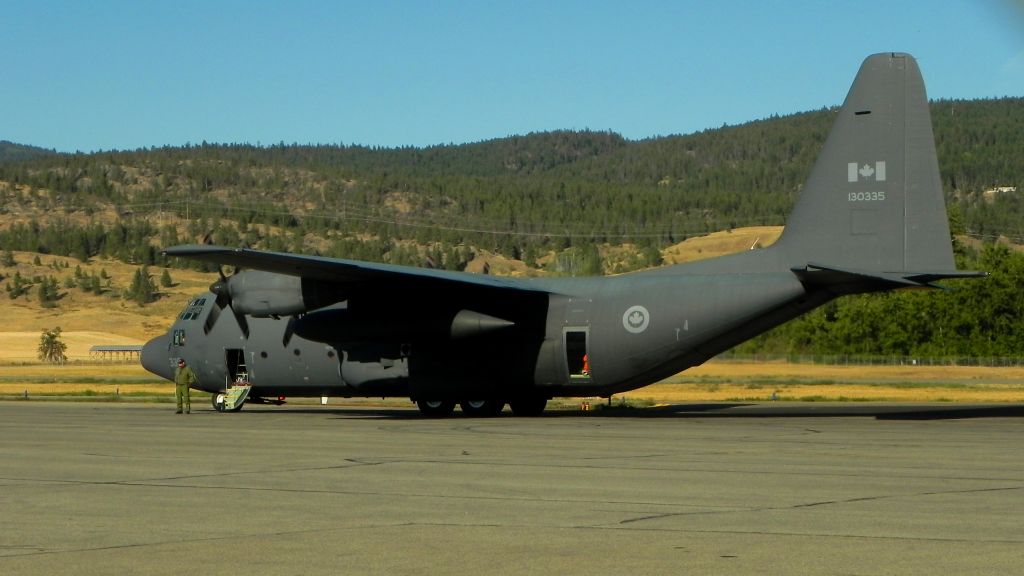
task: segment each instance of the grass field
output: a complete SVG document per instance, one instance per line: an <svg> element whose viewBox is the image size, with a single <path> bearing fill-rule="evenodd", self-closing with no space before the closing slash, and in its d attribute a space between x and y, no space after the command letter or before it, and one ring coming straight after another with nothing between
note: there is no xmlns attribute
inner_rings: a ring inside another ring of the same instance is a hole
<svg viewBox="0 0 1024 576"><path fill-rule="evenodd" d="M766 401L771 399L804 401L983 402L1024 402L1024 368L888 366L832 366L775 362L763 363L713 361L659 383L614 397L644 404L720 401ZM119 394L123 398L170 398L173 394L173 386L146 371L136 364L100 364L74 363L62 366L0 363L0 397L23 397L27 390L29 397L74 396L108 398ZM332 399L331 404L365 403L365 400Z"/></svg>
<svg viewBox="0 0 1024 576"><path fill-rule="evenodd" d="M882 401L905 402L932 401L968 402L1024 402L1024 368L1016 367L918 366L843 366L787 363L781 362L759 363L713 361L654 385L627 393L627 397L662 402L757 400L845 401Z"/></svg>

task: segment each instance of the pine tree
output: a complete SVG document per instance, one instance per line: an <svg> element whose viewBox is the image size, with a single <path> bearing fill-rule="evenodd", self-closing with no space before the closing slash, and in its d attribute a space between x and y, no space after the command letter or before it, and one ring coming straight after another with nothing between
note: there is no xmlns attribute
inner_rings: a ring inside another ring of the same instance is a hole
<svg viewBox="0 0 1024 576"><path fill-rule="evenodd" d="M148 271L148 266L143 266L137 269L132 281L125 295L126 299L134 301L140 306L155 301L156 288Z"/></svg>
<svg viewBox="0 0 1024 576"><path fill-rule="evenodd" d="M40 305L46 308L54 308L59 297L59 292L57 280L54 277L50 276L42 279L38 285L37 293Z"/></svg>
<svg viewBox="0 0 1024 576"><path fill-rule="evenodd" d="M17 270L8 284L7 287L8 294L10 299L15 299L27 293L32 283L26 281Z"/></svg>

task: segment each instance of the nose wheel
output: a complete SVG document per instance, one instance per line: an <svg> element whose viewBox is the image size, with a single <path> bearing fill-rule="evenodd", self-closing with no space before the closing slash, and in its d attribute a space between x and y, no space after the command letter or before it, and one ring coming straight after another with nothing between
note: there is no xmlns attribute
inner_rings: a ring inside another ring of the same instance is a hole
<svg viewBox="0 0 1024 576"><path fill-rule="evenodd" d="M211 395L211 400L212 406L216 411L221 412L225 412L225 403L226 395L223 393L216 393Z"/></svg>
<svg viewBox="0 0 1024 576"><path fill-rule="evenodd" d="M237 412L241 410L244 404L245 400L244 398L236 399L232 407L232 399L225 393L216 393L211 395L211 403L214 409L219 412Z"/></svg>

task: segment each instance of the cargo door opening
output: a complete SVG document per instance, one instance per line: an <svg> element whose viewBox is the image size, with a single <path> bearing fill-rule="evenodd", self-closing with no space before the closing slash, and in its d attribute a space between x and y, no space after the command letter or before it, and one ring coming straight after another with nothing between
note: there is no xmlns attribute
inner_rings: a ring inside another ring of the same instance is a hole
<svg viewBox="0 0 1024 576"><path fill-rule="evenodd" d="M574 380L590 378L588 351L588 334L589 330L586 328L578 328L576 329L566 329L564 333L564 348L566 356L566 364L570 378Z"/></svg>
<svg viewBox="0 0 1024 576"><path fill-rule="evenodd" d="M239 411L245 402L251 390L250 376L245 361L244 349L225 349L225 392L221 394L215 394L212 399L214 408L219 411Z"/></svg>
<svg viewBox="0 0 1024 576"><path fill-rule="evenodd" d="M227 372L227 380L226 384L229 386L239 383L244 383L248 384L250 378L245 361L244 349L225 349L225 357Z"/></svg>

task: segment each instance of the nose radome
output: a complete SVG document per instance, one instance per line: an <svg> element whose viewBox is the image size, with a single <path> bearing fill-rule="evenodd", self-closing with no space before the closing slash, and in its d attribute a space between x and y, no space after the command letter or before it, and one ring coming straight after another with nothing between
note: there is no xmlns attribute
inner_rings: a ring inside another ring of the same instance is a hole
<svg viewBox="0 0 1024 576"><path fill-rule="evenodd" d="M168 380L173 380L173 374L170 362L169 343L171 339L165 334L154 338L147 342L143 347L141 354L141 364L148 371Z"/></svg>

